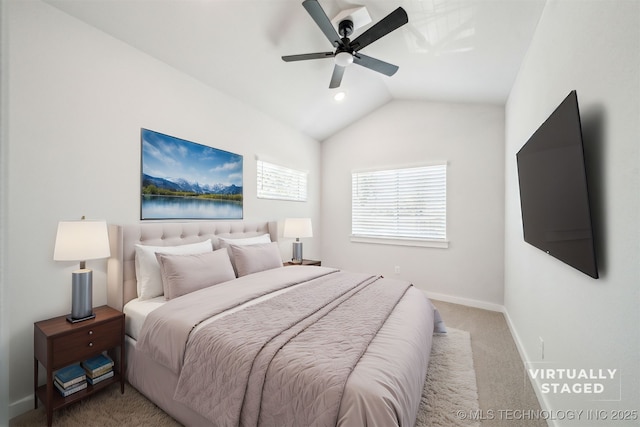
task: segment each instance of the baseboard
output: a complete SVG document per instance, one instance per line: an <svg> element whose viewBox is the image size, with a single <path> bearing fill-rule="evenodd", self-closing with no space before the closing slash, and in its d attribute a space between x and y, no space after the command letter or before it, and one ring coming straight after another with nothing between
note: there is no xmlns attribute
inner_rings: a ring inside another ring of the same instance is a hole
<svg viewBox="0 0 640 427"><path fill-rule="evenodd" d="M457 304L471 307L483 309L491 311L502 312L504 311L504 307L501 305L484 301L477 300L430 292L423 289L423 291L429 299L437 300L445 302Z"/></svg>
<svg viewBox="0 0 640 427"><path fill-rule="evenodd" d="M8 405L8 418L9 420L13 418L23 414L33 409L34 409L34 394L29 395L24 397L18 401L12 402Z"/></svg>
<svg viewBox="0 0 640 427"><path fill-rule="evenodd" d="M523 364L523 375L526 375L526 361L533 360L529 358L515 327L509 315L508 311L505 306L503 312L506 322L516 346ZM541 388L535 384L532 384L535 393L542 410L551 413L550 405L546 398L546 395L541 392ZM555 419L548 419L547 423L549 427L559 427Z"/></svg>

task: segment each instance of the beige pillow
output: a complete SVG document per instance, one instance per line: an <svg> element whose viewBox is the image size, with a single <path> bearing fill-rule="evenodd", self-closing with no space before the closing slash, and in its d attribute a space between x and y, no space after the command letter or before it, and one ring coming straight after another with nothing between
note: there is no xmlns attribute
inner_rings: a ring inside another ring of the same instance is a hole
<svg viewBox="0 0 640 427"><path fill-rule="evenodd" d="M243 246L239 246L231 244L230 247L232 251L238 276L239 277L258 272L283 266L280 251L277 243L273 242L269 243Z"/></svg>
<svg viewBox="0 0 640 427"><path fill-rule="evenodd" d="M259 244L270 243L271 241L269 233L257 236L244 238L233 238L219 237L218 240L220 248L227 248L230 259L234 270L238 277L237 268L235 264L235 259L231 250L231 245L242 246Z"/></svg>
<svg viewBox="0 0 640 427"><path fill-rule="evenodd" d="M196 254L169 254L157 253L156 255L160 268L164 291L165 299L169 300L194 291L235 279L235 275L226 249L221 249L211 252Z"/></svg>

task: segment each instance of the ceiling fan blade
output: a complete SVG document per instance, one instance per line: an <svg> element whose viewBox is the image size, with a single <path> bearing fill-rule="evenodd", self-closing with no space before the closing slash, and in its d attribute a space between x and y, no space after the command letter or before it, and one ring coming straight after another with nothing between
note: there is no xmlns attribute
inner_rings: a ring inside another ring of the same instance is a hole
<svg viewBox="0 0 640 427"><path fill-rule="evenodd" d="M319 52L321 53L316 53L300 54L294 55L282 56L282 59L287 62L316 59L331 58L334 56L334 52Z"/></svg>
<svg viewBox="0 0 640 427"><path fill-rule="evenodd" d="M344 73L345 67L336 64L333 72L329 88L331 88L330 89L339 87Z"/></svg>
<svg viewBox="0 0 640 427"><path fill-rule="evenodd" d="M303 6L319 27L333 46L337 47L341 44L341 40L333 25L317 0L305 0L302 4Z"/></svg>
<svg viewBox="0 0 640 427"><path fill-rule="evenodd" d="M352 50L357 51L367 46L382 37L400 27L408 22L408 17L405 11L402 7L399 7L374 25L351 42L350 46Z"/></svg>
<svg viewBox="0 0 640 427"><path fill-rule="evenodd" d="M399 68L398 66L364 55L360 53L354 54L354 63L386 75L391 76L395 74Z"/></svg>

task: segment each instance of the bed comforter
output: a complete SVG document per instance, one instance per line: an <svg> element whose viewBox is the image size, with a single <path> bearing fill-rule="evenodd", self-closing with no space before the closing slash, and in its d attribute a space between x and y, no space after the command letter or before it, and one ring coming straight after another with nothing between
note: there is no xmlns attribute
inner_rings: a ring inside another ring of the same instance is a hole
<svg viewBox="0 0 640 427"><path fill-rule="evenodd" d="M173 399L186 405L215 425L332 426L339 424L345 413L344 402L350 402L352 412L362 411L363 403L358 390L352 397L346 385L352 372L382 327L411 286L406 282L324 268L287 267L263 272L198 291L170 301L150 314L143 326L138 344L141 351L180 376ZM415 418L415 396L403 396L412 388L397 384L393 393L401 404L390 410L397 413L397 421ZM424 379L429 348L420 348L416 357L410 358L415 366L407 366L405 376L419 376L419 385ZM295 285L300 285L274 297L224 316L212 322L204 321L259 297ZM361 370L370 373L379 371L384 375L386 367L375 364L384 358L369 357ZM375 405L388 405L384 398L380 401L363 402L369 412L390 412L388 407L376 409ZM356 414L355 418L366 425L368 414Z"/></svg>

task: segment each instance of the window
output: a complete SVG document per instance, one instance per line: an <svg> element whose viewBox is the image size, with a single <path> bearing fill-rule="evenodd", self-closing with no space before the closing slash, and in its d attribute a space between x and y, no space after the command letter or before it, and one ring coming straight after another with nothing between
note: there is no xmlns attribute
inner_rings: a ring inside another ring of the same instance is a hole
<svg viewBox="0 0 640 427"><path fill-rule="evenodd" d="M352 173L352 241L438 247L447 247L446 232L446 163L434 165Z"/></svg>
<svg viewBox="0 0 640 427"><path fill-rule="evenodd" d="M259 198L301 201L307 201L307 172L296 170L266 162L259 160L257 162L257 197Z"/></svg>

